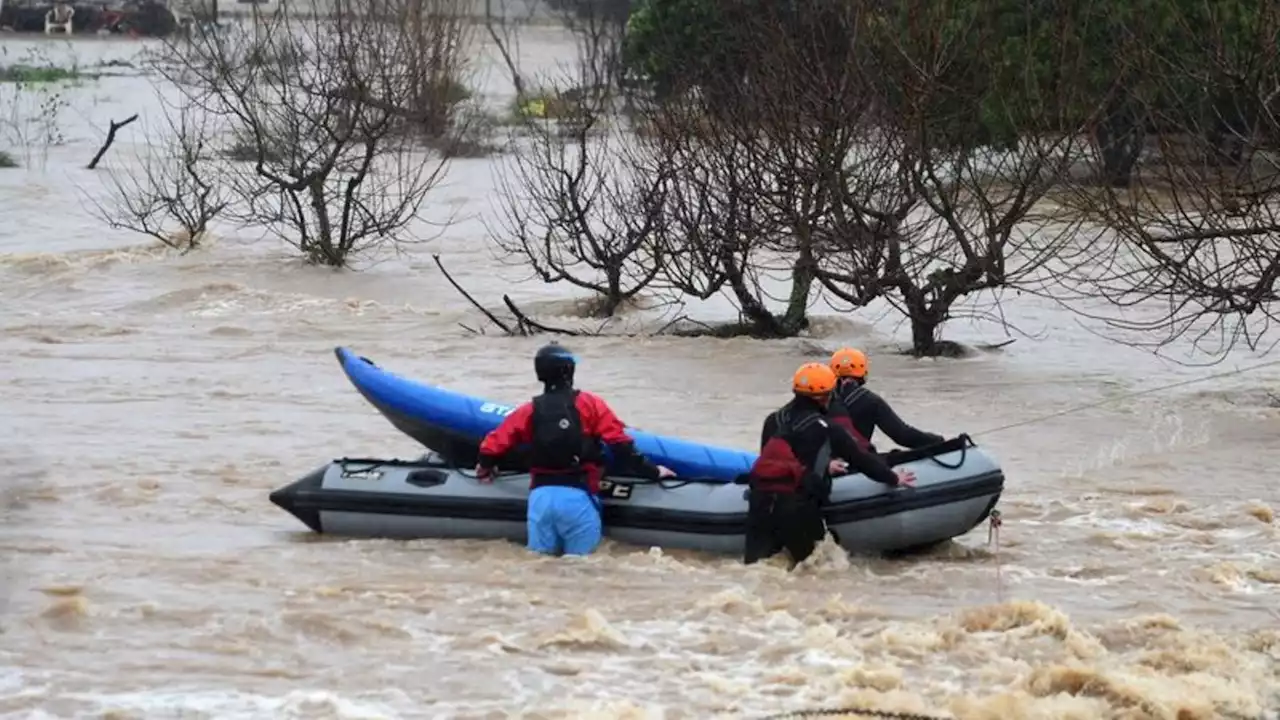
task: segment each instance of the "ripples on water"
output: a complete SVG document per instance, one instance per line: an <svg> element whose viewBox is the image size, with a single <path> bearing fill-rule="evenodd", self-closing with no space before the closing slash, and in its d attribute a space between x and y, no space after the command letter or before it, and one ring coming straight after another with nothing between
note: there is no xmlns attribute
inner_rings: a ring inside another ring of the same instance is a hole
<svg viewBox="0 0 1280 720"><path fill-rule="evenodd" d="M1106 397L1112 404L978 438L1003 460L1009 478L1000 546L988 546L985 527L930 555L907 561L849 559L829 546L793 575L778 566L608 544L590 559L548 560L503 543L346 541L315 538L265 500L267 492L334 456L418 452L352 391L331 357L333 345L348 344L391 370L514 402L536 391L527 360L540 339L474 338L457 328L472 315L434 270L425 251L436 250L479 297L510 291L546 316L571 306L544 286L518 286L494 264L473 221L432 246L358 275L303 268L272 246L223 237L208 250L182 257L104 231L86 212L43 213L54 196L74 205L75 166L97 141L84 127L42 172L0 172L0 351L4 392L0 397L0 459L8 470L0 492L0 707L3 717L207 718L706 718L846 704L979 718L1152 718L1178 720L1274 716L1280 684L1280 556L1276 520L1276 372L1267 370L1164 393L1129 396L1191 375L1069 329L960 362L911 361L891 355L894 327L865 318L820 320L815 338L783 342L594 338L577 341L583 383L605 394L632 424L716 443L751 446L761 415L785 398L784 381L796 364L850 341L872 349L876 383L911 421L952 433L997 427ZM489 170L480 160L457 163L442 201L480 212ZM1010 308L1029 323L1070 329L1071 320L1030 303ZM125 109L121 100L101 99L95 118Z"/></svg>

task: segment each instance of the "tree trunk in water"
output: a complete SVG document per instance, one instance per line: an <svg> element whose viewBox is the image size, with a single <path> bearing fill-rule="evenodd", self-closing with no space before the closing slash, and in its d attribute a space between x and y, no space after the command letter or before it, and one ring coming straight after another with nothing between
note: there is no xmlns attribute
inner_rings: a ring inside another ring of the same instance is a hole
<svg viewBox="0 0 1280 720"><path fill-rule="evenodd" d="M1101 120L1095 130L1095 141L1103 162L1103 181L1114 187L1129 187L1132 181L1132 175L1141 153L1145 135L1144 120L1139 113L1124 102L1119 102Z"/></svg>
<svg viewBox="0 0 1280 720"><path fill-rule="evenodd" d="M1253 123L1249 113L1235 93L1220 90L1212 99L1202 121L1207 139L1206 163L1211 166L1229 165L1233 167L1240 167L1245 157Z"/></svg>
<svg viewBox="0 0 1280 720"><path fill-rule="evenodd" d="M608 318L613 316L621 305L623 301L621 287L620 269L616 270L611 269L607 275L607 291L600 304L599 315L602 318Z"/></svg>
<svg viewBox="0 0 1280 720"><path fill-rule="evenodd" d="M755 335L768 338L779 338L788 336L786 330L774 315L761 303L754 298L749 297L745 298L740 297L741 311L754 330Z"/></svg>
<svg viewBox="0 0 1280 720"><path fill-rule="evenodd" d="M912 332L912 354L922 357L931 357L938 354L938 343L936 339L937 330L940 323L927 314L923 313L913 313L910 319Z"/></svg>
<svg viewBox="0 0 1280 720"><path fill-rule="evenodd" d="M346 262L346 251L336 243L326 204L323 179L314 179L308 188L310 203L315 215L315 240L319 253L319 263L326 266L338 268L344 267ZM339 243L344 239L338 238Z"/></svg>
<svg viewBox="0 0 1280 720"><path fill-rule="evenodd" d="M788 335L793 335L808 327L807 306L811 288L815 277L811 253L805 248L794 265L792 284L787 307L781 322L781 330Z"/></svg>
<svg viewBox="0 0 1280 720"><path fill-rule="evenodd" d="M728 284L738 302L742 314L753 328L756 334L767 337L786 337L784 330L774 315L755 296L748 284L744 273L730 252L722 252L720 259L721 265L726 274Z"/></svg>

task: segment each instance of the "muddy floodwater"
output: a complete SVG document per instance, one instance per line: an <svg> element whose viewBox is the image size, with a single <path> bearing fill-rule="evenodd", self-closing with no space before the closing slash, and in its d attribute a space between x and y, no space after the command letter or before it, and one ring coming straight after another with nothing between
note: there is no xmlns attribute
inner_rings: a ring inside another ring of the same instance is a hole
<svg viewBox="0 0 1280 720"><path fill-rule="evenodd" d="M909 421L948 435L969 431L1002 462L1008 478L998 547L984 526L929 556L909 560L849 559L830 546L792 575L780 565L607 544L591 558L554 561L502 542L356 541L317 538L267 500L267 493L338 455L410 457L422 452L353 391L331 355L346 345L393 371L496 400L518 402L536 392L530 356L542 340L469 335L477 315L444 281L429 257L435 252L477 297L496 301L504 291L548 322L574 313L574 295L496 261L481 219L491 211L492 160L458 160L430 201L431 212L459 218L444 236L354 273L305 268L279 242L222 232L206 249L183 256L102 225L83 198L102 187L101 175L83 169L110 120L145 113L113 148L106 164L119 168L148 144L149 80L117 67L118 74L67 88L62 144L15 152L25 167L0 171L0 665L0 716L7 718L730 718L822 707L860 706L963 718L1189 719L1275 717L1280 705L1280 497L1280 366L1243 352L1214 368L1188 368L1101 340L1050 304L1017 297L1006 310L1038 336L960 361L911 360L894 354L908 334L882 307L816 320L812 337L783 341L603 337L574 340L581 385L604 394L630 425L713 443L751 448L763 415L784 400L793 368L847 343L872 354L874 384ZM88 64L136 54L138 42L5 40L10 56L35 46ZM524 41L529 63L550 65L563 46L543 30ZM1001 341L1000 328L957 322L947 336L964 342ZM1113 402L984 435L982 431L1108 398ZM1136 393L1257 364L1258 369L1147 394ZM713 303L685 310L703 320L725 319L732 310ZM476 80L496 98L505 91L496 70ZM659 322L635 310L626 323Z"/></svg>

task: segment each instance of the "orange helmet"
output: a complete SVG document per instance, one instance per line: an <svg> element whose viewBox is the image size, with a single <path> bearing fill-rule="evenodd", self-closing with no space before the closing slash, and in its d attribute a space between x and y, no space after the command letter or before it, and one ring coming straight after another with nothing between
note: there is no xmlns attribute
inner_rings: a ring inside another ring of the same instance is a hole
<svg viewBox="0 0 1280 720"><path fill-rule="evenodd" d="M836 376L841 377L864 378L868 375L869 365L867 357L862 351L850 348L843 348L836 351L830 359L830 365Z"/></svg>
<svg viewBox="0 0 1280 720"><path fill-rule="evenodd" d="M828 365L820 363L807 363L799 368L793 376L793 391L797 394L809 396L816 396L827 395L835 389L836 381L836 375Z"/></svg>

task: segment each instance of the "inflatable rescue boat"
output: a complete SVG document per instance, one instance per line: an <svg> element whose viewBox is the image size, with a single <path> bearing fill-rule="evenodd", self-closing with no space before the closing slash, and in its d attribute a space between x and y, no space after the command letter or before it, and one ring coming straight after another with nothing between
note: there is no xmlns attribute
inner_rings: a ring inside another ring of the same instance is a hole
<svg viewBox="0 0 1280 720"><path fill-rule="evenodd" d="M337 359L355 388L396 427L430 450L422 459L337 459L271 494L269 499L315 532L352 537L505 539L523 543L529 479L517 457L492 484L481 484L472 476L479 443L514 407L472 397L395 375L344 348L336 348ZM824 508L827 524L845 548L857 552L896 551L928 546L969 532L989 516L1003 492L1004 476L998 463L963 434L927 449L890 452L885 458L892 466L912 469L918 477L915 488L891 488L857 473L834 478L831 499ZM678 479L655 481L609 475L600 492L606 536L631 544L735 554L742 553L747 506L744 486L733 482L755 461L755 453L694 443L628 428L640 452L679 473Z"/></svg>

